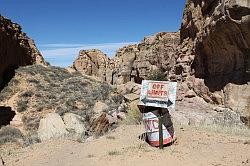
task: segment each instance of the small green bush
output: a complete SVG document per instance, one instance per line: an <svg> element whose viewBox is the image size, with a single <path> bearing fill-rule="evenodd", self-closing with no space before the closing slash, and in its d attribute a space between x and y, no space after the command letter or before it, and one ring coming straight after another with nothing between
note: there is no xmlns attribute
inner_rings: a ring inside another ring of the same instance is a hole
<svg viewBox="0 0 250 166"><path fill-rule="evenodd" d="M25 129L28 130L36 130L38 129L41 117L38 115L23 115L22 117L22 121L24 124Z"/></svg>
<svg viewBox="0 0 250 166"><path fill-rule="evenodd" d="M0 130L0 144L3 144L9 142L16 142L18 138L19 139L22 139L23 137L23 136L20 130L16 128L9 126L4 126L6 127L2 127Z"/></svg>
<svg viewBox="0 0 250 166"><path fill-rule="evenodd" d="M120 155L122 153L116 150L111 150L113 151L109 151L108 154L109 155L113 156L116 155Z"/></svg>
<svg viewBox="0 0 250 166"><path fill-rule="evenodd" d="M29 79L26 81L32 84L39 84L39 81L35 79Z"/></svg>
<svg viewBox="0 0 250 166"><path fill-rule="evenodd" d="M34 93L33 92L29 90L30 91L26 91L20 94L20 97L32 97Z"/></svg>
<svg viewBox="0 0 250 166"><path fill-rule="evenodd" d="M168 80L164 72L159 69L155 70L153 70L151 71L146 79L148 80L163 81L167 81Z"/></svg>
<svg viewBox="0 0 250 166"><path fill-rule="evenodd" d="M28 102L29 101L25 100L20 99L17 103L17 112L23 112L27 110L28 106Z"/></svg>
<svg viewBox="0 0 250 166"><path fill-rule="evenodd" d="M40 143L41 141L39 137L38 138L38 133L35 131L32 131L28 132L23 138L25 147L26 146L28 146L36 143Z"/></svg>
<svg viewBox="0 0 250 166"><path fill-rule="evenodd" d="M113 140L117 139L113 136L106 136L106 139Z"/></svg>
<svg viewBox="0 0 250 166"><path fill-rule="evenodd" d="M142 113L138 110L140 109L136 109L132 110L128 110L128 113L126 115L125 122L124 120L125 124L131 125L140 124L142 123Z"/></svg>

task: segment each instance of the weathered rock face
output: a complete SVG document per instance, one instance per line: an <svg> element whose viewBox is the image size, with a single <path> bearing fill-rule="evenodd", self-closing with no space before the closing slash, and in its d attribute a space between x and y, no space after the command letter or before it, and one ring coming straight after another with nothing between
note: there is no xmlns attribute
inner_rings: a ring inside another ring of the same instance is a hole
<svg viewBox="0 0 250 166"><path fill-rule="evenodd" d="M14 74L14 69L18 68L19 66L23 66L35 64L35 63L44 65L48 65L44 60L41 54L36 47L34 43L34 41L29 38L28 38L26 34L22 32L21 27L21 26L15 23L12 23L11 20L7 19L2 16L0 16L0 89L9 81Z"/></svg>
<svg viewBox="0 0 250 166"><path fill-rule="evenodd" d="M250 80L249 70L250 48L250 3L246 0L204 0L200 1L190 0L186 4L180 33L181 39L181 45L178 52L178 58L175 72L183 78L193 74L197 77L205 79L205 84L209 87L210 91L221 89L229 82L240 84Z"/></svg>
<svg viewBox="0 0 250 166"><path fill-rule="evenodd" d="M137 45L133 45L122 48L118 51L114 59L114 64L115 66L113 76L113 84L123 84L130 81L134 82L139 83L148 76L151 70L155 70L157 69L168 73L173 66L174 68L175 60L175 55L176 49L179 43L179 33L170 33L162 32L153 36L145 37L143 41Z"/></svg>
<svg viewBox="0 0 250 166"><path fill-rule="evenodd" d="M173 67L175 63L175 59L174 54L179 43L179 33L170 33L162 32L153 36L147 37L139 44L126 46L118 50L115 57L113 59L109 59L105 54L98 50L85 50L81 51L79 56L73 65L74 69L88 75L94 75L101 78L103 81L107 81L108 83L120 85L131 81L139 83L146 78L150 70L157 69L167 72Z"/></svg>
<svg viewBox="0 0 250 166"><path fill-rule="evenodd" d="M196 94L209 102L223 105L239 112L246 112L250 98L249 84L246 83L250 81L250 31L250 3L246 0L203 0L199 1L195 0L187 0L180 32L181 43L176 54L177 55L177 59L171 79L186 81L190 89L193 89ZM237 99L232 96L238 96ZM241 108L236 108L240 105Z"/></svg>
<svg viewBox="0 0 250 166"><path fill-rule="evenodd" d="M79 54L79 56L74 62L72 68L84 74L100 77L99 78L104 81L110 82L110 78L107 77L107 75L112 71L109 69L110 65L110 60L104 53L99 50L95 49L91 50L81 50Z"/></svg>
<svg viewBox="0 0 250 166"><path fill-rule="evenodd" d="M63 116L63 120L66 126L67 130L72 131L76 133L80 134L86 131L84 122L85 120L85 119L78 115L71 113L67 113Z"/></svg>

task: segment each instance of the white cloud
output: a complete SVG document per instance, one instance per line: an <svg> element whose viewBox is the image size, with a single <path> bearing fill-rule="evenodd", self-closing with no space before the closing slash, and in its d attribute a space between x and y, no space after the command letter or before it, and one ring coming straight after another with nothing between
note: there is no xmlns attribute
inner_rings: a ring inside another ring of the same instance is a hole
<svg viewBox="0 0 250 166"><path fill-rule="evenodd" d="M102 51L110 57L113 57L118 49L127 45L135 44L138 42L125 42L121 43L114 43L94 44L44 44L38 45L45 59L53 65L64 67L71 65L78 55L80 50L93 49L98 49Z"/></svg>

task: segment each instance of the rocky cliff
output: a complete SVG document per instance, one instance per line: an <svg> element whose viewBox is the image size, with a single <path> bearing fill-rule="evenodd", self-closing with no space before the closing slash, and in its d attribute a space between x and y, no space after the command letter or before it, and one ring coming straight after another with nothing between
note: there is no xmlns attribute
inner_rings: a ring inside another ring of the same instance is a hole
<svg viewBox="0 0 250 166"><path fill-rule="evenodd" d="M85 74L92 76L97 76L97 77L102 79L102 80L110 82L110 81L107 75L110 75L111 70L110 67L111 67L110 64L111 62L107 55L100 51L101 50L94 49L92 50L81 50L78 57L74 62L72 67L73 69L82 73Z"/></svg>
<svg viewBox="0 0 250 166"><path fill-rule="evenodd" d="M24 66L33 64L38 63L36 64L48 65L44 60L41 54L36 47L33 40L28 37L24 32L22 32L21 26L15 23L14 23L2 16L0 16L0 71L0 89L2 89L5 84L11 79L14 74L14 69L18 68L20 66Z"/></svg>
<svg viewBox="0 0 250 166"><path fill-rule="evenodd" d="M92 75L96 76L109 83L114 84L123 84L131 81L139 83L148 76L149 72L156 69L166 72L166 74L174 67L175 61L175 55L176 49L179 43L179 32L173 33L162 32L155 35L147 37L142 41L138 44L126 46L118 50L114 58L110 59L104 54L98 50L82 50L73 65L72 68L85 74Z"/></svg>
<svg viewBox="0 0 250 166"><path fill-rule="evenodd" d="M204 1L189 0L186 4L180 33L181 39L181 46L178 52L179 56L176 66L176 73L184 77L194 74L196 77L205 79L206 84L210 89L211 91L220 89L230 82L241 84L249 80L249 74L247 71L249 70L250 48L250 3L246 0L202 0Z"/></svg>
<svg viewBox="0 0 250 166"><path fill-rule="evenodd" d="M174 67L175 61L175 55L176 49L179 43L179 32L174 33L162 32L152 36L145 37L143 41L138 44L125 47L118 50L116 55L114 59L113 58L114 63L113 78L113 84L123 84L129 81L133 81L139 83L149 75L150 71L154 70L158 70L163 71L167 75L170 70Z"/></svg>
<svg viewBox="0 0 250 166"><path fill-rule="evenodd" d="M176 78L175 79L184 81L188 83L189 88L193 89L199 96L210 102L224 105L240 112L250 113L249 106L246 104L250 103L250 88L248 83L250 79L249 71L250 67L250 3L246 0L204 0L200 1L194 0L188 0L186 3L180 32L181 42L177 52L178 58L175 65L173 74Z"/></svg>

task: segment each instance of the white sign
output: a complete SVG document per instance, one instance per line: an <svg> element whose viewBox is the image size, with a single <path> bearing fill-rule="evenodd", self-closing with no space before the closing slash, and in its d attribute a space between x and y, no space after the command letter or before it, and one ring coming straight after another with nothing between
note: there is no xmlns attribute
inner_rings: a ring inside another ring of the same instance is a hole
<svg viewBox="0 0 250 166"><path fill-rule="evenodd" d="M156 81L151 80L143 80L142 83L141 89L140 100L139 105L151 106L155 107L168 108L173 108L175 107L176 93L177 86L177 82Z"/></svg>

